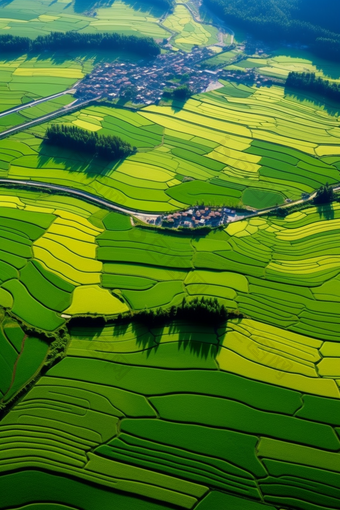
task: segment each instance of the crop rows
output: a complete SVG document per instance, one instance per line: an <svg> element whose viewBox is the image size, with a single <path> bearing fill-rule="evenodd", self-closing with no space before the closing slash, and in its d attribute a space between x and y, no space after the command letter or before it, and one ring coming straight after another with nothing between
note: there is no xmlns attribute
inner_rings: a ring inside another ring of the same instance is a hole
<svg viewBox="0 0 340 510"><path fill-rule="evenodd" d="M129 218L117 213L109 213L89 205L86 212L77 200L60 197L58 204L47 198L38 208L33 194L23 192L22 197L2 196L1 221L1 263L3 268L1 304L22 320L38 328L52 331L64 324L69 316L85 314L113 315L127 311L180 305L183 298L204 296L217 299L230 310L237 310L253 320L268 324L269 332L260 340L245 319L240 326L233 325L223 341L219 364L246 374L250 368L261 380L289 387L313 388L316 394L334 397L338 390L332 378L340 377L337 362L338 351L333 346L339 327L338 286L340 267L339 249L340 207L311 208L289 215L285 220L254 218L229 224L225 230L214 231L204 236L169 233L132 226ZM283 371L286 377L275 382L275 378ZM282 328L284 335L274 332L275 328Z"/></svg>
<svg viewBox="0 0 340 510"><path fill-rule="evenodd" d="M212 328L177 323L161 328L107 326L98 330L78 327L71 330L71 341L66 358L50 370L2 421L0 428L3 446L0 455L1 478L16 480L20 474L6 475L13 467L23 470L20 477L36 476L34 469L49 468L55 479L64 474L62 485L69 488L53 496L53 501L73 505L72 485L94 483L98 488L111 488L110 499L120 505L119 493L148 498L150 507L171 503L176 508L192 508L200 501L197 508L208 509L211 504L239 505L248 510L261 510L263 501L273 508L288 506L303 510L313 510L317 503L322 509L339 508L339 468L336 458L339 445L338 393L323 399L313 385L300 383L309 376L294 376L297 382L293 388L283 382L290 377L284 366L271 381L248 369L247 374L237 373L238 367L225 367L224 359L233 365L232 350L227 356L223 353L233 341L247 349L249 354L256 357L256 350L247 343L253 339L271 351L285 344L284 352L305 359L306 366L311 357L319 355L317 341L249 320L233 321L216 331ZM36 484L34 490L24 495L7 495L5 499L13 504L28 504L33 501L51 501L42 485ZM50 486L52 474L38 475ZM263 368L263 356L259 355L255 362ZM143 508L143 500L138 500L138 508Z"/></svg>
<svg viewBox="0 0 340 510"><path fill-rule="evenodd" d="M316 109L315 105L301 104L283 95L283 89L273 87L265 90L227 84L220 90L191 98L178 112L168 106L149 106L136 113L103 106L93 106L54 121L68 123L105 135L118 135L141 151L118 163L105 161L47 145L31 135L44 136L46 125L42 125L0 142L4 155L1 164L2 174L12 178L36 179L86 190L129 208L145 211L161 212L183 208L199 203L218 206L225 205L233 207L244 204L257 209L282 204L286 198L297 200L304 194L310 194L326 182L333 184L339 181L339 166L340 162L338 128L338 118ZM17 149L15 153L10 150L14 143Z"/></svg>
<svg viewBox="0 0 340 510"><path fill-rule="evenodd" d="M290 49L289 51L285 48L273 52L273 56L269 58L248 58L240 61L235 64L226 65L225 69L238 71L247 69L256 68L258 72L265 76L277 78L286 79L290 71L316 73L318 76L336 79L339 79L339 73L335 62L324 60L316 57L307 51ZM220 61L229 64L228 59L221 57L215 57ZM232 57L234 55L230 52Z"/></svg>
<svg viewBox="0 0 340 510"><path fill-rule="evenodd" d="M141 12L121 2L116 2L111 7L104 9L99 9L95 18L79 14L79 6L70 3L66 5L62 1L51 4L43 0L38 0L28 7L25 0L13 0L10 4L1 8L0 27L6 29L7 33L22 36L23 32L29 37L34 38L40 35L46 35L46 32L60 31L65 32L69 30L81 31L118 32L130 35L138 32L143 35L161 38L167 36L167 32L158 24L158 18L151 14L151 7L146 11ZM157 13L159 17L164 13L159 8Z"/></svg>
<svg viewBox="0 0 340 510"><path fill-rule="evenodd" d="M9 57L0 61L0 86L1 90L0 111L5 111L9 109L39 98L55 94L72 87L74 83L83 77L85 73L91 71L91 58L82 57L78 62L71 60L69 55L60 53L58 65L53 58L46 55L37 57L22 56L18 58ZM21 114L17 113L3 118L0 125L1 130L8 129L29 119L48 114L53 110L42 104L23 111ZM63 98L60 98L51 103L59 108L67 103L62 102Z"/></svg>
<svg viewBox="0 0 340 510"><path fill-rule="evenodd" d="M48 345L37 338L26 335L20 326L16 321L1 314L0 331L0 404L9 400L33 377L37 374L45 359L47 353ZM1 299L3 301L6 291L0 288ZM11 298L8 293L7 297Z"/></svg>

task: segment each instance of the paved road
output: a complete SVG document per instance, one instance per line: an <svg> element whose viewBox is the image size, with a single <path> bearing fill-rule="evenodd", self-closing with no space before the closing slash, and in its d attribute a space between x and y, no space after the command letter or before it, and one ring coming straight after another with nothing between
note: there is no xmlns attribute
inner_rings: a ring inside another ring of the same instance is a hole
<svg viewBox="0 0 340 510"><path fill-rule="evenodd" d="M79 109L79 108L88 104L95 100L97 98L81 102L74 102L59 109L51 113L44 116L39 117L28 122L24 122L24 123L16 126L0 133L0 139L4 138L33 126L47 121L51 119L59 116L64 115L75 109Z"/></svg>
<svg viewBox="0 0 340 510"><path fill-rule="evenodd" d="M0 185L14 186L18 188L25 188L30 187L34 189L57 191L73 196L87 200L97 205L126 214L130 216L133 216L145 222L150 222L150 219L154 224L161 215L138 211L122 207L112 201L105 199L84 191L60 185L36 181L0 178ZM274 207L264 209L244 214L237 215L236 217L230 217L228 223L242 220L246 218L256 217L267 214L277 209L275 205ZM308 198L282 205L281 208L288 209L294 206L312 201L316 197L316 192ZM340 191L340 184L332 188L335 192Z"/></svg>
<svg viewBox="0 0 340 510"><path fill-rule="evenodd" d="M0 178L0 185L14 186L18 188L26 188L28 187L46 191L49 190L62 192L66 194L87 200L97 205L103 206L110 209L118 211L131 216L134 216L143 221L152 220L156 220L160 215L154 214L142 213L134 210L122 207L111 201L81 190L76 189L65 186L36 181Z"/></svg>
<svg viewBox="0 0 340 510"><path fill-rule="evenodd" d="M67 94L73 94L75 91L75 86L71 89L69 89L60 93L59 93L30 102L23 105L18 106L0 113L0 118L20 111L37 105L56 98Z"/></svg>

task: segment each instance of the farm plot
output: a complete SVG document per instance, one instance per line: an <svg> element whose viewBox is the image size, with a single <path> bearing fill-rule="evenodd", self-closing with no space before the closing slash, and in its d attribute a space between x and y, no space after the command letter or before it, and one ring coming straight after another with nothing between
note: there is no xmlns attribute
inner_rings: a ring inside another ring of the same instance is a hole
<svg viewBox="0 0 340 510"><path fill-rule="evenodd" d="M339 181L340 147L338 134L339 118L319 109L314 103L300 104L288 97L283 97L283 90L277 87L269 89L256 89L226 83L222 89L192 98L177 111L169 106L149 106L136 113L108 107L93 106L54 121L68 123L106 135L117 135L138 148L138 153L116 164L46 145L31 135L44 136L47 125L38 126L0 142L0 147L7 151L8 143L21 143L23 157L6 154L2 163L2 174L14 178L25 178L57 183L90 191L131 209L154 212L172 211L202 202L206 205L237 207L241 205L259 209L283 203L286 199L297 200L304 194L310 194L327 182L333 184Z"/></svg>
<svg viewBox="0 0 340 510"><path fill-rule="evenodd" d="M0 28L13 35L24 36L32 38L55 31L104 32L117 32L129 35L144 35L161 38L168 37L168 32L158 24L158 19L164 14L163 10L155 8L147 3L139 7L135 8L121 1L115 2L107 7L96 9L96 16L87 16L83 11L87 9L81 1L70 2L58 1L52 3L47 0L38 0L29 6L25 0L12 0L0 8Z"/></svg>
<svg viewBox="0 0 340 510"><path fill-rule="evenodd" d="M172 233L132 226L127 218L116 213L108 213L92 206L86 212L77 200L65 199L65 205L48 197L38 206L34 196L24 192L22 197L4 196L1 215L3 227L1 257L4 265L3 300L12 311L24 320L31 321L30 307L40 311L34 315L42 328L53 329L64 322L61 314L71 315L92 314L113 315L128 309L139 309L178 305L185 296L201 296L216 297L231 310L239 310L251 318L295 333L314 337L319 341L336 341L339 324L339 314L337 286L340 272L339 245L340 205L334 204L332 208L311 208L287 216L286 220L254 218L229 224L225 231L214 231L207 235ZM47 293L48 285L54 285L60 290Z"/></svg>
<svg viewBox="0 0 340 510"><path fill-rule="evenodd" d="M176 5L173 13L169 15L163 23L163 26L178 34L175 38L172 44L178 48L186 51L190 50L194 45L205 46L212 45L218 42L218 30L214 27L198 23L194 20L190 11L185 5L181 4L182 5Z"/></svg>
<svg viewBox="0 0 340 510"><path fill-rule="evenodd" d="M96 236L105 229L102 220L106 212L89 205L87 210L78 202L71 199L60 197L54 201L45 196L45 205L35 199L37 195L22 192L24 196L2 195L0 202L0 224L1 248L0 252L1 270L1 285L0 304L26 323L40 329L52 331L65 323L65 318L74 314L99 313L110 315L126 311L128 307L106 289L98 286L101 278L102 264L96 258ZM93 223L87 220L93 216Z"/></svg>
<svg viewBox="0 0 340 510"><path fill-rule="evenodd" d="M71 87L88 72L91 70L93 59L87 58L83 56L72 60L70 55L60 53L52 55L49 57L44 54L33 58L26 55L16 58L9 54L5 57L3 54L0 61L0 87L1 91L0 106L0 112L4 111L28 102L55 94L59 93ZM3 130L5 125L9 128L11 125L7 120L3 119L1 126ZM39 116L48 113L46 109L35 116ZM27 115L28 111L27 109L24 114ZM41 109L45 105L40 105Z"/></svg>
<svg viewBox="0 0 340 510"><path fill-rule="evenodd" d="M236 63L235 65L231 64L226 66L226 70L239 70L257 68L258 72L265 76L286 79L290 71L301 72L314 73L318 76L325 78L330 78L336 81L340 79L339 67L334 63L314 56L307 51L301 50L292 50L282 49L274 52L273 56L266 58L251 57Z"/></svg>
<svg viewBox="0 0 340 510"><path fill-rule="evenodd" d="M262 365L263 356L257 358L255 363L262 371L261 377L254 369L242 374L241 363L235 363L231 346L233 341L245 347L252 341L294 356L306 361L320 357L319 346L309 337L294 335L249 319L231 321L217 329L179 322L160 328L151 328L137 324L133 326L77 327L70 330L71 340L66 357L37 382L35 386L7 415L0 424L2 447L0 458L1 483L13 484L31 479L32 491L5 491L2 508L50 502L66 506L92 510L91 497L103 502L101 508L108 510L112 504L129 506L133 495L135 505L142 509L146 496L148 509L175 508L217 508L221 505L250 510L278 509L285 506L303 510L339 508L339 469L336 459L340 439L335 432L339 426L339 394L321 396L313 384L304 388L301 381L314 380L309 376L292 374L296 384L286 387L282 382L288 377L287 362L281 379ZM330 386L336 382L330 378L322 380ZM244 339L236 338L243 333Z"/></svg>
<svg viewBox="0 0 340 510"><path fill-rule="evenodd" d="M65 95L55 98L37 105L33 105L27 109L14 113L9 114L2 118L0 118L0 133L9 129L26 123L43 116L57 111L74 102L74 98L70 94L65 94Z"/></svg>
<svg viewBox="0 0 340 510"><path fill-rule="evenodd" d="M0 404L7 402L38 373L42 365L45 360L48 348L47 344L35 337L26 335L18 323L13 319L6 316L2 309L0 309L1 318L0 323L0 342L1 346L0 353ZM0 293L1 299L0 303L3 307L11 303L4 303L4 289L0 289Z"/></svg>

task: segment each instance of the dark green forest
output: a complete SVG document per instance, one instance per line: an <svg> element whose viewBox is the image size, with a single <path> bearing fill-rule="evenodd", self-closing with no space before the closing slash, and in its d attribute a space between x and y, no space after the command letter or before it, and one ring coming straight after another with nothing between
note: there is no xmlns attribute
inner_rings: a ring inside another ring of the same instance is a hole
<svg viewBox="0 0 340 510"><path fill-rule="evenodd" d="M124 158L135 152L137 150L126 142L115 136L110 136L100 135L96 132L91 132L74 126L58 124L53 124L46 130L46 141L47 143L59 146L65 149L72 149L87 153L87 154L113 160Z"/></svg>
<svg viewBox="0 0 340 510"><path fill-rule="evenodd" d="M309 45L313 52L324 58L333 59L340 59L340 0L325 0L321 3L317 0L204 0L204 4L212 10L229 24L241 27L251 32L257 37L271 41L278 41L285 40L291 42L298 42Z"/></svg>
<svg viewBox="0 0 340 510"><path fill-rule="evenodd" d="M56 32L43 36L38 36L36 39L32 40L27 37L13 36L9 34L4 35L0 35L0 51L15 52L34 52L38 53L47 50L53 51L66 50L116 50L133 52L142 56L146 56L150 57L158 55L160 51L159 47L151 37L126 36L115 33L81 33L71 31L67 32Z"/></svg>
<svg viewBox="0 0 340 510"><path fill-rule="evenodd" d="M300 90L306 92L311 92L322 96L328 99L335 101L340 102L340 84L323 79L319 77L316 77L315 73L304 73L290 72L287 79L286 84L286 92L289 92L289 89Z"/></svg>

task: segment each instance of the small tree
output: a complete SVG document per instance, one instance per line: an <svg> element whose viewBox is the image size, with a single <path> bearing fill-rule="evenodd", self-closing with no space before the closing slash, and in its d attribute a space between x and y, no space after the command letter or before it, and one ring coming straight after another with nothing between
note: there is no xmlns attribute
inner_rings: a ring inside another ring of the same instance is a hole
<svg viewBox="0 0 340 510"><path fill-rule="evenodd" d="M332 187L327 183L325 185L320 187L317 191L314 201L315 204L324 204L331 203L334 199L334 192Z"/></svg>
<svg viewBox="0 0 340 510"><path fill-rule="evenodd" d="M185 85L179 87L173 91L173 95L174 99L181 100L185 100L190 97L192 92L191 91L189 87Z"/></svg>

